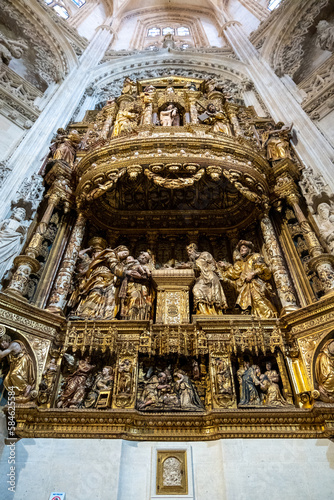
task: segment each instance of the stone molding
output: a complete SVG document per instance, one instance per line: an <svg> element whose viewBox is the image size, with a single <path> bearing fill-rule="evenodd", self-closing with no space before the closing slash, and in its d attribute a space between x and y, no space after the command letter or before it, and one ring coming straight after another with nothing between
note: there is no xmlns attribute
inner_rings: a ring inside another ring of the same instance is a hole
<svg viewBox="0 0 334 500"><path fill-rule="evenodd" d="M69 71L77 65L77 57L70 43L55 23L48 11L44 9L42 2L37 4L31 0L8 0L2 7L5 12L19 23L25 36L33 46L36 52L36 67L43 78L48 84L62 80ZM60 17L55 14L58 20Z"/></svg>
<svg viewBox="0 0 334 500"><path fill-rule="evenodd" d="M38 89L3 63L0 63L0 100L2 103L2 108L1 113L8 117L21 128L30 128L33 122L38 118L40 111L34 103L37 98L43 95ZM6 112L5 105L9 106L10 110Z"/></svg>
<svg viewBox="0 0 334 500"><path fill-rule="evenodd" d="M296 2L293 0L286 0L276 9L272 13L265 21L261 23L258 29L251 34L250 41L258 50L261 49L262 56L267 60L278 75L279 76L286 74L293 76L300 66L304 54L303 45L305 36L317 17L321 9L327 6L330 0L306 0L302 2Z"/></svg>
<svg viewBox="0 0 334 500"><path fill-rule="evenodd" d="M322 118L331 111L334 107L334 54L321 65L314 70L311 75L302 81L297 87L305 93L305 97L302 103L303 108L314 120L318 120Z"/></svg>

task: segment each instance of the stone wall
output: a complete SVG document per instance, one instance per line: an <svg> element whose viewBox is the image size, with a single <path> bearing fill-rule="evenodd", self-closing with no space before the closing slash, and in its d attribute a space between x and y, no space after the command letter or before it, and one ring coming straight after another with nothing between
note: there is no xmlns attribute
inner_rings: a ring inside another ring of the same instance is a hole
<svg viewBox="0 0 334 500"><path fill-rule="evenodd" d="M2 457L0 483L2 500L21 500L28 497L38 500L47 500L52 491L66 492L66 500L148 500L168 498L198 500L276 500L286 499L321 500L332 498L334 457L334 444L328 440L274 440L238 439L207 442L172 443L142 442L116 440L48 439L22 439L16 445L16 468L17 488L15 494L8 492L6 484L8 469L7 459L9 447L5 447ZM187 450L188 470L188 495L168 497L155 494L156 452L158 450Z"/></svg>

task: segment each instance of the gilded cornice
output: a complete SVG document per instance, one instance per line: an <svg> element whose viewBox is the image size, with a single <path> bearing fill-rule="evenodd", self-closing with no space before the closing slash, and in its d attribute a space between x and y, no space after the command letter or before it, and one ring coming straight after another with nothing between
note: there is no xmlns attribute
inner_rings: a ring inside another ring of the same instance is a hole
<svg viewBox="0 0 334 500"><path fill-rule="evenodd" d="M122 411L114 410L107 410L98 412L82 409L78 410L60 409L43 409L29 408L16 405L17 434L23 438L106 438L153 441L207 441L225 438L270 438L307 438L311 439L332 438L334 434L334 408L321 406L317 407L312 410L287 409L263 410L213 410L204 414L179 412L171 414L152 413L146 414L133 410Z"/></svg>

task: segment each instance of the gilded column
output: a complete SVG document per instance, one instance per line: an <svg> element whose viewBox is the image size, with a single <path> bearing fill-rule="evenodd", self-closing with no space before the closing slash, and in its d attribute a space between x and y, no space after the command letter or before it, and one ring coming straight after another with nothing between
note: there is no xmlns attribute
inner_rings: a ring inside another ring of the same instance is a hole
<svg viewBox="0 0 334 500"><path fill-rule="evenodd" d="M40 263L36 259L40 252L41 245L43 241L45 233L52 215L53 211L60 199L60 195L54 192L49 197L47 207L41 221L38 225L36 230L30 242L25 251L25 255L20 255L15 258L14 262L16 269L8 286L5 292L15 295L17 298L24 299L23 295L31 273L37 272L40 267Z"/></svg>
<svg viewBox="0 0 334 500"><path fill-rule="evenodd" d="M293 286L285 264L278 240L277 240L274 228L267 213L261 220L261 228L267 251L270 258L271 270L272 268L275 283L281 303L283 308L281 312L281 315L294 311L298 308Z"/></svg>
<svg viewBox="0 0 334 500"><path fill-rule="evenodd" d="M324 253L323 249L316 235L313 231L309 223L299 205L299 197L297 193L294 192L287 194L286 198L290 206L293 208L295 215L302 230L303 235L311 257L309 262L309 266L316 271L323 286L325 294L333 293L334 287L334 271L333 267L334 261L334 256L329 254Z"/></svg>
<svg viewBox="0 0 334 500"><path fill-rule="evenodd" d="M66 300L71 283L73 273L78 256L85 230L86 219L80 212L70 238L57 278L54 285L47 309L49 311L58 314L62 314L66 303Z"/></svg>

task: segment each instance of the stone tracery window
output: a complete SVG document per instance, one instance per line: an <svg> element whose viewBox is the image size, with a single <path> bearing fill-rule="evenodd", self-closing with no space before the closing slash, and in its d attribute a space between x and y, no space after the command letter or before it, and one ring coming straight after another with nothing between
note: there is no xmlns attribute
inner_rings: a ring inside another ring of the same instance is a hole
<svg viewBox="0 0 334 500"><path fill-rule="evenodd" d="M80 8L81 7L86 3L86 0L72 0L72 1L76 6Z"/></svg>
<svg viewBox="0 0 334 500"><path fill-rule="evenodd" d="M268 4L268 9L271 11L277 8L281 2L281 0L270 0Z"/></svg>
<svg viewBox="0 0 334 500"><path fill-rule="evenodd" d="M182 36L189 36L190 32L188 28L184 26L180 27L178 27L177 30L177 35Z"/></svg>
<svg viewBox="0 0 334 500"><path fill-rule="evenodd" d="M65 7L59 5L55 5L53 8L58 15L64 19L68 19L69 15L69 14Z"/></svg>
<svg viewBox="0 0 334 500"><path fill-rule="evenodd" d="M161 32L160 28L155 27L148 29L148 36L152 37L159 36L160 36Z"/></svg>
<svg viewBox="0 0 334 500"><path fill-rule="evenodd" d="M175 45L182 50L186 50L188 48L196 45L189 27L183 24L176 23L168 21L164 23L158 23L153 26L148 28L146 32L146 43L144 43L144 48L147 50L157 50L163 46L163 40L166 35L172 35L174 38ZM151 40L148 40L153 37L156 39L153 44Z"/></svg>
<svg viewBox="0 0 334 500"><path fill-rule="evenodd" d="M171 27L165 27L164 29L163 27L162 33L164 36L168 34L174 35L175 33L175 29Z"/></svg>

